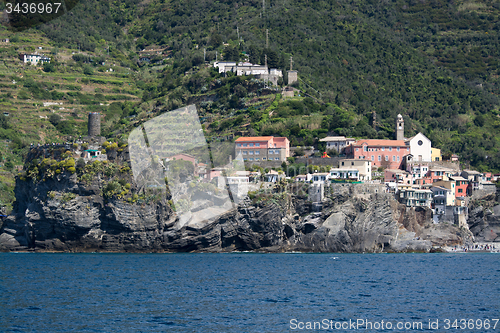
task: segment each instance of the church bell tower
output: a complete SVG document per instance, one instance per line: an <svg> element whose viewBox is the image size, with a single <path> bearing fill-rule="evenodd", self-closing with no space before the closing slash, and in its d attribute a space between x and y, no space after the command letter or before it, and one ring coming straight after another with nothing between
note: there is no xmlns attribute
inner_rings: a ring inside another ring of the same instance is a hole
<svg viewBox="0 0 500 333"><path fill-rule="evenodd" d="M403 118L401 114L399 114L397 115L396 124L396 138L394 139L399 140L404 140L404 122Z"/></svg>

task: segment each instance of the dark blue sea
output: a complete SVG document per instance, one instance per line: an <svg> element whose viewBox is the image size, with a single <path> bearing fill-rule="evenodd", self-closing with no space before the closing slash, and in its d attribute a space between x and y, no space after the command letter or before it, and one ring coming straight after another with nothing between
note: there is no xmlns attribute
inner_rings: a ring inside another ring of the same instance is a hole
<svg viewBox="0 0 500 333"><path fill-rule="evenodd" d="M330 331L399 332L500 332L500 303L500 254L262 254L242 253L220 254L46 254L4 253L0 256L0 332L324 332Z"/></svg>

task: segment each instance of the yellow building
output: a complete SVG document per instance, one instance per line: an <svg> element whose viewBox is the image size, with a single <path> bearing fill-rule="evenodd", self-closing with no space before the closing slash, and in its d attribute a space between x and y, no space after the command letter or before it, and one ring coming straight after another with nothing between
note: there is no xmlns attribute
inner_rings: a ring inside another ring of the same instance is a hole
<svg viewBox="0 0 500 333"><path fill-rule="evenodd" d="M431 148L431 160L434 161L442 161L441 150L437 148Z"/></svg>

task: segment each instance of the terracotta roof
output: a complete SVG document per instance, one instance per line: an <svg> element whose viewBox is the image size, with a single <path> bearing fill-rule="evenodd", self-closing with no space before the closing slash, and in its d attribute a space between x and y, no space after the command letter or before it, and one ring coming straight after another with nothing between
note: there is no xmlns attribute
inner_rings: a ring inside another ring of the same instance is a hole
<svg viewBox="0 0 500 333"><path fill-rule="evenodd" d="M271 136L263 136L261 137L242 137L238 138L235 142L241 142L258 141L268 141L274 138Z"/></svg>
<svg viewBox="0 0 500 333"><path fill-rule="evenodd" d="M356 141L353 145L355 146L359 146L365 143L369 145L370 146L406 146L405 141L403 140L391 140L371 139L364 139Z"/></svg>

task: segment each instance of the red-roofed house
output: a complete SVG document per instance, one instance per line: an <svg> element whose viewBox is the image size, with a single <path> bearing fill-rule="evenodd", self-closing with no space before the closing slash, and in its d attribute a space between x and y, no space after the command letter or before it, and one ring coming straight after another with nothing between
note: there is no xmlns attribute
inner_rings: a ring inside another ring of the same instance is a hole
<svg viewBox="0 0 500 333"><path fill-rule="evenodd" d="M290 156L289 140L285 137L261 136L263 137L241 137L236 140L235 152L235 156L241 154L244 161L254 162L269 161L286 161L286 158Z"/></svg>
<svg viewBox="0 0 500 333"><path fill-rule="evenodd" d="M360 159L367 159L372 161L373 167L379 167L381 166L390 169L397 169L399 168L404 156L410 153L410 147L406 144L404 140L383 140L363 139L355 142L351 145L345 148L345 152L349 158Z"/></svg>

